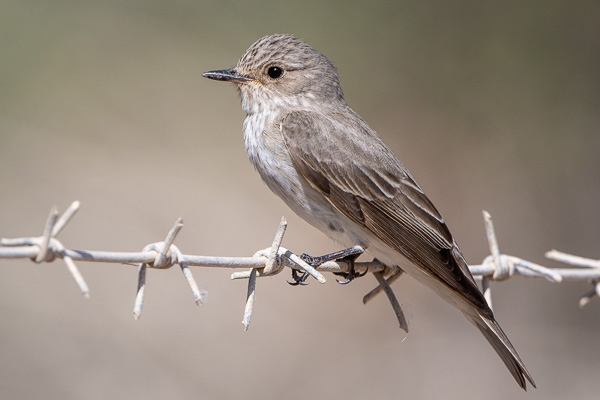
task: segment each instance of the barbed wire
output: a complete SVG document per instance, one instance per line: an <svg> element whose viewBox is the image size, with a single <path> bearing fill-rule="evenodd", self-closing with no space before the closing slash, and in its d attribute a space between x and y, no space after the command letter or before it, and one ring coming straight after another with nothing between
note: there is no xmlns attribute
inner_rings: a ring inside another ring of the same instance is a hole
<svg viewBox="0 0 600 400"><path fill-rule="evenodd" d="M37 237L5 238L0 239L0 259L13 259L28 258L37 263L52 262L59 258L64 261L84 297L89 298L89 288L74 261L133 264L138 266L138 282L133 312L135 320L141 317L146 286L146 272L147 268L166 269L179 265L197 305L202 305L208 293L199 289L189 267L234 268L250 268L245 271L232 272L231 279L248 279L248 288L242 323L245 331L249 328L256 295L256 278L276 275L286 268L307 273L321 283L325 283L326 279L321 272L348 273L350 269L349 263L342 260L328 261L314 267L305 262L302 258L281 245L287 226L286 218L282 217L271 246L257 252L251 257L214 257L183 254L173 242L183 227L183 219L178 219L167 234L164 241L148 244L139 252L121 252L78 250L68 249L56 238L80 208L80 202L75 200L60 217L57 207L52 208L45 225L42 235ZM542 278L558 284L564 280L587 281L594 287L580 298L578 306L583 307L600 294L600 261L551 250L545 254L546 258L567 264L568 268L548 268L514 256L502 254L499 249L490 213L483 212L490 253L479 265L470 265L469 269L476 279L480 280L485 298L492 308L491 281L501 281L516 276L531 278ZM406 319L390 285L404 274L403 270L388 267L375 260L368 262L354 262L355 271L360 274L372 272L379 284L363 297L363 304L367 303L382 291L386 294L396 315L400 328L408 331Z"/></svg>

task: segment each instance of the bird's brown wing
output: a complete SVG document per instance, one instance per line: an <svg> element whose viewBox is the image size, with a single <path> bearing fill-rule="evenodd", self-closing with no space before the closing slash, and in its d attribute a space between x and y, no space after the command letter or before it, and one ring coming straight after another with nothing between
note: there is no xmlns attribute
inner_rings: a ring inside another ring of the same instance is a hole
<svg viewBox="0 0 600 400"><path fill-rule="evenodd" d="M377 135L361 118L349 109L345 114L336 114L336 118L327 118L321 113L298 111L289 113L281 123L280 129L296 170L338 210L354 222L366 228L384 242L431 276L440 281L470 303L484 315L492 315L445 223L438 211L412 178L409 172Z"/></svg>

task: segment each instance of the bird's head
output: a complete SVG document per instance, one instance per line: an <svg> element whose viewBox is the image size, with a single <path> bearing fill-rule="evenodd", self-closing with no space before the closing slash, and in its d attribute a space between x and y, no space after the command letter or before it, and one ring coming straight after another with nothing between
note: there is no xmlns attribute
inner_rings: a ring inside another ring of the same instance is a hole
<svg viewBox="0 0 600 400"><path fill-rule="evenodd" d="M242 107L249 114L267 109L271 109L279 107L296 107L311 103L319 104L323 101L332 102L343 101L343 95L336 69L328 58L294 36L285 34L276 34L261 38L252 45L240 59L235 67L230 69L210 71L203 74L205 78L232 82L238 87L242 100ZM318 98L317 102L310 101Z"/></svg>

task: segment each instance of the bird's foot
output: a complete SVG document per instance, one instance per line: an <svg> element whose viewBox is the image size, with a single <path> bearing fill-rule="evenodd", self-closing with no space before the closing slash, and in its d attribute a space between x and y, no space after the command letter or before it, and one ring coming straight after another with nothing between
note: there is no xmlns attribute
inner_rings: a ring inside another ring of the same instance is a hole
<svg viewBox="0 0 600 400"><path fill-rule="evenodd" d="M342 276L345 280L341 281L336 279L337 282L344 285L349 283L356 278L362 277L366 274L368 270L366 270L362 273L357 273L354 266L355 260L360 256L361 252L356 254L351 254L337 260L338 261L346 262L349 264L349 268L348 272L342 272L334 273L335 275Z"/></svg>
<svg viewBox="0 0 600 400"><path fill-rule="evenodd" d="M360 246L354 246L352 247L321 256L314 257L304 253L300 257L301 259L313 267L317 267L328 261L337 260L349 262L351 265L351 272L347 273L335 273L344 277L347 280L339 283L347 283L357 277L363 276L365 274L357 274L354 270L354 260L364 252L364 249ZM306 285L309 284L305 282L309 275L306 271L300 275L299 275L297 270L292 269L292 276L293 282L287 281L291 286Z"/></svg>
<svg viewBox="0 0 600 400"><path fill-rule="evenodd" d="M296 269L292 269L292 278L294 282L287 281L287 283L293 286L303 285L307 285L309 284L305 282L309 275L307 271L301 274L303 275L298 275L298 271Z"/></svg>
<svg viewBox="0 0 600 400"><path fill-rule="evenodd" d="M314 257L304 253L299 257L313 267L317 267L324 263L328 261L345 259L347 257L353 256L356 258L365 251L361 246L356 245L350 248L345 249L324 255L322 256Z"/></svg>

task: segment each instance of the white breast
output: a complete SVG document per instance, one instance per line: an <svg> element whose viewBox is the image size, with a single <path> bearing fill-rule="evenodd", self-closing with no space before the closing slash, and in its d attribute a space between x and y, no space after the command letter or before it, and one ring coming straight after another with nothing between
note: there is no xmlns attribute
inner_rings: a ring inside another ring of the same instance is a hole
<svg viewBox="0 0 600 400"><path fill-rule="evenodd" d="M349 228L353 223L332 206L326 198L309 184L303 177L299 176L294 167L280 130L280 125L284 115L274 112L266 113L249 114L246 118L243 125L245 145L250 161L259 173L262 179L272 191L276 194L299 216L335 240L347 246L356 244L367 245L365 241L355 236L356 230Z"/></svg>

